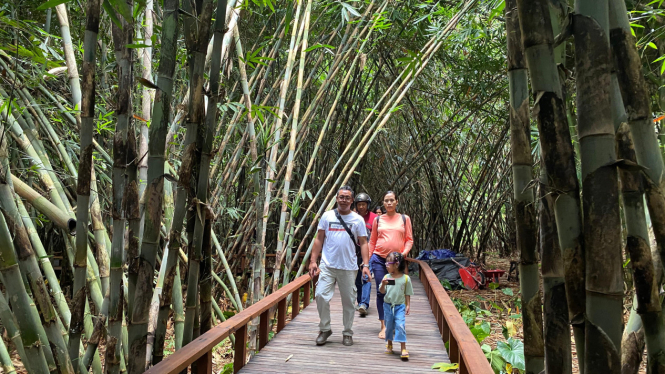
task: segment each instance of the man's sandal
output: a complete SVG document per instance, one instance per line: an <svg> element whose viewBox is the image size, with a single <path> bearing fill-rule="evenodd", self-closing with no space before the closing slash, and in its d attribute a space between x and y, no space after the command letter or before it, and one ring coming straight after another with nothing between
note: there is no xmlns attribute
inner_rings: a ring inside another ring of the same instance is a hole
<svg viewBox="0 0 665 374"><path fill-rule="evenodd" d="M386 346L386 351L383 353L391 355L393 354L393 347L392 343L387 343Z"/></svg>
<svg viewBox="0 0 665 374"><path fill-rule="evenodd" d="M407 350L405 349L401 351L401 359L408 360L409 358L409 354Z"/></svg>

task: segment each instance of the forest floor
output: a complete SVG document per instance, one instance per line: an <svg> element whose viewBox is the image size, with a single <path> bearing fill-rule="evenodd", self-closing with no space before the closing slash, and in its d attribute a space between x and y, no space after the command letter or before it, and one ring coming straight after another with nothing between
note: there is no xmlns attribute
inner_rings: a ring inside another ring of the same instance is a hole
<svg viewBox="0 0 665 374"><path fill-rule="evenodd" d="M491 334L483 340L482 344L487 344L494 349L498 342L506 341L505 334L523 340L522 319L510 316L521 315L520 289L518 281L513 279L509 281L507 275L510 268L510 259L500 258L497 253L488 253L486 257L486 269L501 269L506 271L505 275L500 278L498 288L477 290L460 290L448 291L451 298L458 306L476 303L483 309L489 311L491 315L486 314L479 316L477 320L485 320L491 324ZM579 374L575 344L571 329L571 336L573 363L573 374ZM626 296L624 304L624 323L628 319L631 303L631 296ZM646 352L641 363L639 374L646 374ZM508 331L511 324L514 329L512 333ZM542 281L541 283L541 295L542 293ZM508 289L512 291L503 291Z"/></svg>

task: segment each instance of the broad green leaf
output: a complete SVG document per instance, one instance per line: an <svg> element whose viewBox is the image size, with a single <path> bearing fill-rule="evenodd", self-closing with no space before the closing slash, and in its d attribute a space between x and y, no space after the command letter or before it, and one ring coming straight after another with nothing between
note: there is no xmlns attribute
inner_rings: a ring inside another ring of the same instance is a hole
<svg viewBox="0 0 665 374"><path fill-rule="evenodd" d="M524 347L523 343L517 339L509 338L507 343L503 342L499 342L497 345L497 349L506 362L511 363L515 367L521 370L525 370L525 366Z"/></svg>
<svg viewBox="0 0 665 374"><path fill-rule="evenodd" d="M41 11L41 10L45 10L56 6L67 2L68 0L50 0L40 5L36 10Z"/></svg>
<svg viewBox="0 0 665 374"><path fill-rule="evenodd" d="M477 322L474 326L470 328L471 333L472 333L478 342L479 344L486 338L491 334L491 330L490 325L488 322Z"/></svg>
<svg viewBox="0 0 665 374"><path fill-rule="evenodd" d="M510 296L514 296L513 290L510 288L504 288L506 289L502 289L502 292L506 295Z"/></svg>

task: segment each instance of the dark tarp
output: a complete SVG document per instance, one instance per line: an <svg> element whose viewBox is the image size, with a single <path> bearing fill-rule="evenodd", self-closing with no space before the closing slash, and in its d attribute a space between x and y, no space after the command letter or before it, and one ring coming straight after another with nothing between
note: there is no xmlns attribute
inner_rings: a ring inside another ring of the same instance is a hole
<svg viewBox="0 0 665 374"><path fill-rule="evenodd" d="M460 267L453 262L451 258L442 259L424 260L430 267L440 281L446 280L449 282L453 289L463 288L463 286L459 272ZM455 259L458 263L466 267L472 262L468 258L458 255ZM412 263L409 268L411 274L418 271L418 264Z"/></svg>

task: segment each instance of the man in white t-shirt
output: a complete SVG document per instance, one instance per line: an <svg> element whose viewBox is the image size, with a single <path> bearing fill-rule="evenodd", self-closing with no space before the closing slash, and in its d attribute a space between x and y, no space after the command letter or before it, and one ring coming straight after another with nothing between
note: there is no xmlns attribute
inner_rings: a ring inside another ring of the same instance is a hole
<svg viewBox="0 0 665 374"><path fill-rule="evenodd" d="M355 282L358 269L358 253L356 246L360 248L360 252L362 259L363 275L370 276L367 234L363 218L356 213L351 211L354 195L352 189L348 186L343 186L338 191L336 199L337 203L337 209L325 212L319 221L317 235L313 244L309 268L310 276L314 277L318 272L319 276L315 294L320 321L319 327L320 331L316 341L316 345L324 345L332 333L330 321L330 302L334 293L335 284L339 286L343 309L343 344L347 346L353 345L352 334L352 329L355 312L356 289ZM320 253L322 255L320 267L316 265Z"/></svg>

